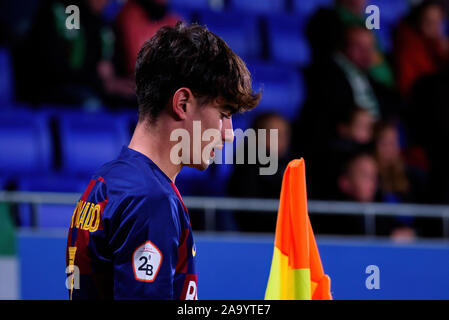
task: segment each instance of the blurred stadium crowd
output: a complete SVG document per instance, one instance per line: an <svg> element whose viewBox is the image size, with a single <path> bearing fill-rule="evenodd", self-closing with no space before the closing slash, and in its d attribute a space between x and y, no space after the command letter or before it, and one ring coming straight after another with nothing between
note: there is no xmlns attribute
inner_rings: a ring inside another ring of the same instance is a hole
<svg viewBox="0 0 449 320"><path fill-rule="evenodd" d="M250 113L234 116L235 128L279 129L279 170L274 176L258 175L259 165L213 165L204 174L185 168L176 182L183 195L279 198L283 170L290 159L304 157L306 161L309 199L344 200L360 202L413 203L449 203L449 152L445 145L449 140L449 82L448 1L370 0L188 0L85 0L76 2L80 9L80 29L67 30L65 8L75 2L63 0L2 1L0 11L0 187L7 190L80 192L84 189L90 173L103 163L116 157L122 145L127 144L137 119L133 79L133 71L139 47L163 25L174 25L178 20L201 23L220 36L244 59L253 75L255 89L263 89L261 105ZM223 221L221 228L247 231L274 231L275 216L235 215L235 221ZM362 227L342 219L321 221L316 231L320 233L363 233ZM385 232L420 232L413 218L386 222ZM380 8L380 30L367 30L365 9L371 3ZM31 221L22 213L15 223L25 227Z"/></svg>

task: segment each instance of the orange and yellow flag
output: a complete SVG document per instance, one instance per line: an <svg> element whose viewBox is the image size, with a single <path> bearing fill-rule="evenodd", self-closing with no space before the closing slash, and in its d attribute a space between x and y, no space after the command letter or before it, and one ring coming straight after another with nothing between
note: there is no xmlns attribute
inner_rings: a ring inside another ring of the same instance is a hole
<svg viewBox="0 0 449 320"><path fill-rule="evenodd" d="M273 258L265 296L266 300L331 300L330 279L324 272L313 232L308 215L305 172L305 164L303 158L299 160L292 160L284 173L277 219Z"/></svg>

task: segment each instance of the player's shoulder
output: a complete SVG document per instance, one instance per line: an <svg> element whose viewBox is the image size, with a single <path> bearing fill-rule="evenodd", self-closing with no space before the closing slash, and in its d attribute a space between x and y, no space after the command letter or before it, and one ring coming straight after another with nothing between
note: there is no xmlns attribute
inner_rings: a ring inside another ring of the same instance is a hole
<svg viewBox="0 0 449 320"><path fill-rule="evenodd" d="M152 161L142 155L138 155L133 151L124 147L120 156L116 159L105 164L99 169L95 175L97 177L101 177L101 179L106 186L108 191L117 194L125 193L138 196L143 194L152 197L159 198L171 195L170 181Z"/></svg>
<svg viewBox="0 0 449 320"><path fill-rule="evenodd" d="M100 168L92 178L101 181L103 191L107 196L110 207L120 206L122 208L128 206L136 208L133 212L137 212L139 208L146 211L150 214L168 210L177 212L182 205L177 195L172 186L172 182L151 160L128 149L124 150L127 156L119 156L117 159L107 163Z"/></svg>
<svg viewBox="0 0 449 320"><path fill-rule="evenodd" d="M170 219L177 224L184 220L185 212L185 208L179 196L173 183L156 165L152 160L140 153L127 147L123 147L121 153L116 159L105 164L93 175L91 183L94 185L90 192L89 201L103 201L107 203L103 214L104 219L119 220L127 218L143 223L142 219L155 221L166 222Z"/></svg>

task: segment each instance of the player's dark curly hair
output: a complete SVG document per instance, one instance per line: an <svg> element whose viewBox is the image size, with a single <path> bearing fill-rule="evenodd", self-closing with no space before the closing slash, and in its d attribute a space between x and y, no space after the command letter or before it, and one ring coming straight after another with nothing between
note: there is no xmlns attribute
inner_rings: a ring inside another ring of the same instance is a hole
<svg viewBox="0 0 449 320"><path fill-rule="evenodd" d="M202 104L210 102L213 98L222 98L230 105L235 106L234 112L240 112L252 109L257 105L260 99L260 94L252 90L250 73L241 58L232 51L223 40L205 27L196 24L188 25L179 22L175 27L163 27L148 41L144 44L138 54L135 72L137 97L139 106L139 121L146 119L154 120L165 107L178 88L185 87L189 88Z"/></svg>

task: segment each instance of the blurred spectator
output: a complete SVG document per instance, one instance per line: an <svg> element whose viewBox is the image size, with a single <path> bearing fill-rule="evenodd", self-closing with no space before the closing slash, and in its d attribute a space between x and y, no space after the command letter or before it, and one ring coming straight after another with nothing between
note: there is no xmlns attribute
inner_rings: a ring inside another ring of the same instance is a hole
<svg viewBox="0 0 449 320"><path fill-rule="evenodd" d="M274 175L260 175L259 170L263 165L258 162L255 164L248 164L247 156L244 164L236 164L234 171L229 182L228 191L229 195L233 197L240 197L278 199L280 194L283 176L286 167L289 161L292 160L289 147L290 143L290 126L289 122L279 115L275 113L266 113L258 116L254 121L253 127L256 131L262 129L266 130L266 143L265 154L269 154L270 150L270 130L278 130L278 169ZM237 223L241 231L255 231L274 232L276 223L276 215L267 213L239 212L236 216ZM241 146L248 152L248 142Z"/></svg>
<svg viewBox="0 0 449 320"><path fill-rule="evenodd" d="M398 132L395 126L389 123L381 123L377 129L376 136L376 142L375 153L379 168L381 189L384 197L384 201L391 202L400 202L404 200L410 200L410 183L406 173L405 163L401 157L401 151Z"/></svg>
<svg viewBox="0 0 449 320"><path fill-rule="evenodd" d="M422 3L413 8L409 15L402 21L397 30L395 38L395 58L397 83L400 90L403 95L408 95L415 81L421 76L433 73L442 67L448 61L449 55L449 44L447 36L444 33L444 13L443 9L437 2L431 1L423 1Z"/></svg>
<svg viewBox="0 0 449 320"><path fill-rule="evenodd" d="M151 38L159 28L166 25L173 26L182 18L168 10L168 0L128 0L116 20L118 38L122 53L124 65L122 67L127 76L133 77L137 55L144 42Z"/></svg>
<svg viewBox="0 0 449 320"><path fill-rule="evenodd" d="M375 40L373 33L364 28L348 28L345 32L344 42L341 51L334 54L334 59L339 68L342 70L352 90L353 98L354 102L358 105L367 108L376 118L380 116L379 102L377 98L373 87L368 78L366 71L374 64Z"/></svg>
<svg viewBox="0 0 449 320"><path fill-rule="evenodd" d="M408 167L402 157L398 129L394 123L384 122L379 124L376 130L376 141L375 154L379 169L380 185L380 189L382 201L390 203L411 202L421 202L425 197L425 176L423 172L411 167ZM378 217L379 226L377 231L381 234L391 234L395 240L413 240L416 234L415 229L415 219L412 217L403 216L394 218L384 217Z"/></svg>
<svg viewBox="0 0 449 320"><path fill-rule="evenodd" d="M342 142L342 144L367 144L371 142L373 137L373 128L375 121L373 114L363 108L359 107L355 107L348 112L349 113L343 115L343 116L337 125L337 130L338 136L337 140ZM353 147L349 147L348 149L353 150ZM346 149L343 145L343 149Z"/></svg>
<svg viewBox="0 0 449 320"><path fill-rule="evenodd" d="M374 61L375 41L373 33L363 27L351 27L346 29L344 39L339 50L325 63L313 66L306 72L307 90L307 96L305 104L295 126L295 150L309 160L308 174L315 177L308 188L311 196L315 198L319 198L324 196L321 191L328 178L322 171L327 166L328 150L329 143L336 135L336 120L355 105L362 107L370 113L375 120L396 115L401 105L394 91L372 80L367 71Z"/></svg>
<svg viewBox="0 0 449 320"><path fill-rule="evenodd" d="M428 202L444 204L449 204L449 150L446 146L449 138L449 65L435 74L423 77L417 81L411 92L410 107L407 115L411 138L414 144L420 147L424 150L428 160L429 173Z"/></svg>
<svg viewBox="0 0 449 320"><path fill-rule="evenodd" d="M376 130L376 144L375 149L376 159L378 163L380 176L380 184L383 197L383 201L396 203L397 202L422 202L426 200L425 172L407 165L402 156L399 133L396 125L388 122L384 122L379 124Z"/></svg>
<svg viewBox="0 0 449 320"><path fill-rule="evenodd" d="M374 157L370 152L366 151L362 148L353 152L347 159L339 173L338 180L338 190L335 195L334 199L342 201L369 202L377 201L378 181L378 167ZM365 230L364 222L364 218L358 215L342 214L343 215L319 214L309 215L314 229L317 233L328 234L364 234Z"/></svg>
<svg viewBox="0 0 449 320"><path fill-rule="evenodd" d="M359 152L349 158L342 170L339 176L338 180L339 194L338 199L340 200L362 202L375 202L378 189L378 178L379 168L373 155L367 152Z"/></svg>
<svg viewBox="0 0 449 320"><path fill-rule="evenodd" d="M334 6L330 8L320 8L311 18L307 26L307 36L312 49L313 61L316 64L320 64L332 58L333 54L339 49L341 43L345 41L345 29L354 27L363 28L372 34L374 40L375 34L370 30L366 29L365 24L365 16L366 0L335 0ZM374 46L369 54L372 55L370 64L367 71L374 80L388 87L392 87L394 83L393 73L380 48L376 40Z"/></svg>
<svg viewBox="0 0 449 320"><path fill-rule="evenodd" d="M414 229L410 227L406 226L398 226L400 227L395 227L391 232L390 236L393 241L398 242L403 242L401 243L408 242L412 242L416 240L417 235Z"/></svg>
<svg viewBox="0 0 449 320"><path fill-rule="evenodd" d="M67 29L66 20L69 16L66 12L66 7L72 3L66 0L51 0L43 3L36 17L25 47L21 50L17 65L23 86L21 94L23 98L34 103L72 104L97 107L103 103L131 104L135 101L134 94L134 85L131 81L118 77L111 61L114 55L114 35L112 29L102 20L102 12L109 0L83 0L78 3L80 14L80 29Z"/></svg>
<svg viewBox="0 0 449 320"><path fill-rule="evenodd" d="M366 146L369 146L373 139L373 128L375 121L373 115L365 109L358 107L354 107L347 112L343 112L341 117L337 124L336 137L331 140L330 145L329 165L321 170L328 170L328 183L321 188L329 188L328 195L324 194L324 198L331 198L337 188L337 182L338 174L348 156Z"/></svg>

